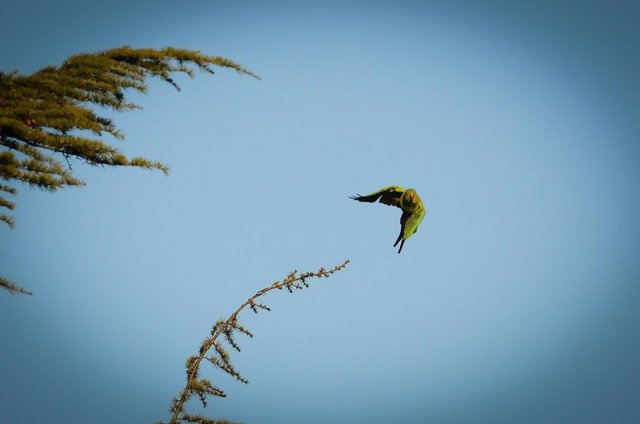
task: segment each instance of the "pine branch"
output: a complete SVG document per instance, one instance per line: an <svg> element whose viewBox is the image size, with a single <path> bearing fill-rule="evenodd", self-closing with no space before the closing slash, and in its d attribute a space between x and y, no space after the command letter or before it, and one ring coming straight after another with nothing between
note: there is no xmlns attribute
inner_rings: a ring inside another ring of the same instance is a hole
<svg viewBox="0 0 640 424"><path fill-rule="evenodd" d="M328 277L348 266L349 260L328 270L321 268L315 272L299 273L295 270L281 281L277 281L270 285L258 291L233 312L226 320L219 320L214 324L210 337L205 338L201 345L198 355L189 357L186 363L187 375L187 381L184 388L173 401L170 410L172 414L168 424L178 424L184 422L219 423L226 423L226 420L213 420L200 416L193 416L184 411L186 402L194 396L198 396L205 408L207 396L227 397L225 393L220 389L214 386L207 380L198 379L200 363L205 359L214 366L245 384L249 383L235 369L231 362L229 354L217 339L222 336L229 345L236 350L241 351L233 336L234 331L238 331L252 338L252 333L238 323L237 317L247 306L256 313L260 310L270 310L266 305L256 302L257 299L274 290L286 289L290 291L309 287L308 279ZM215 352L209 355L210 350Z"/></svg>
<svg viewBox="0 0 640 424"><path fill-rule="evenodd" d="M0 276L0 287L2 287L7 290L12 294L19 293L28 295L32 295L32 292L29 291L20 287L8 280Z"/></svg>
<svg viewBox="0 0 640 424"><path fill-rule="evenodd" d="M141 158L129 159L116 148L108 145L98 138L69 134L73 131L90 132L99 137L107 133L118 139L125 138L109 118L98 116L88 105L93 104L118 110L128 110L140 107L126 101L124 90L129 88L142 93L147 92L146 79L155 75L179 89L172 77L174 73L184 73L193 78L194 72L193 67L210 74L214 73L212 66L225 67L259 79L253 72L225 58L202 55L197 51L168 47L160 50L152 49L136 49L125 46L93 54L81 54L69 57L60 67L49 66L28 76L0 72L0 144L12 150L25 145L83 159L93 165L130 166L159 169L166 174L169 168L162 163ZM0 163L0 175L5 179L17 179L38 186L43 185L42 181L20 173L20 162L11 164L15 171L1 169L6 165ZM43 186L51 190L78 183L63 179ZM61 163L49 155L49 165ZM33 150L23 151L19 152L32 157ZM38 156L37 161L44 160Z"/></svg>
<svg viewBox="0 0 640 424"><path fill-rule="evenodd" d="M204 55L197 51L167 47L163 49L139 48L124 46L96 53L85 53L71 56L60 66L49 66L29 75L20 75L16 72L0 72L0 179L7 181L13 180L51 192L70 186L84 186L85 182L73 176L68 158L74 157L94 166L124 166L159 170L167 175L170 169L166 164L141 157L129 158L118 149L103 140L104 135L121 141L125 137L111 119L94 112L94 106L120 111L139 109L140 105L127 101L125 93L129 89L145 94L147 90L146 80L151 77L158 77L180 90L173 78L175 74L181 73L193 77L196 69L212 75L215 67L227 68L260 79L255 73L225 58ZM0 212L0 221L13 228L15 221L8 215ZM13 209L15 204L0 197L0 208ZM0 183L0 192L15 194L15 189ZM0 287L11 287L0 283Z"/></svg>
<svg viewBox="0 0 640 424"><path fill-rule="evenodd" d="M0 206L10 210L15 210L15 203L5 199L4 197L0 196ZM11 228L13 228L15 224L13 219L9 216L3 213L0 213L0 220L6 224ZM0 184L0 191L15 195L16 191L13 187L11 187Z"/></svg>

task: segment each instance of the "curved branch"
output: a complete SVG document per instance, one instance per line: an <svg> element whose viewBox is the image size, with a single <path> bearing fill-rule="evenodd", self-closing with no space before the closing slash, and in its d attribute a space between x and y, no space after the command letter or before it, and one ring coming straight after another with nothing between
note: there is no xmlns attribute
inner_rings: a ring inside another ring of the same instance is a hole
<svg viewBox="0 0 640 424"><path fill-rule="evenodd" d="M212 386L208 380L197 380L200 365L203 359L207 358L207 353L213 348L220 352L221 347L217 341L220 335L225 335L229 343L238 351L239 348L231 338L231 334L234 329L252 337L250 332L238 324L237 317L247 306L257 313L259 309L270 310L266 305L255 301L273 290L287 289L290 293L295 289L302 289L309 286L307 280L313 278L328 277L347 266L350 261L346 259L343 263L328 270L321 268L315 272L308 272L300 274L294 269L286 278L258 291L233 312L226 320L217 322L214 326L211 337L206 338L200 348L198 356L190 357L187 361L187 380L183 389L174 401L171 410L172 414L169 424L177 424L185 420L189 421L190 415L184 412L184 404L195 394L199 395L204 404L203 396L207 394L222 397L226 396L222 390ZM231 368L232 372L222 369L242 382L249 383L243 378ZM200 382L207 382L208 390L199 389ZM228 363L228 358L224 358L226 352L222 349L223 363Z"/></svg>

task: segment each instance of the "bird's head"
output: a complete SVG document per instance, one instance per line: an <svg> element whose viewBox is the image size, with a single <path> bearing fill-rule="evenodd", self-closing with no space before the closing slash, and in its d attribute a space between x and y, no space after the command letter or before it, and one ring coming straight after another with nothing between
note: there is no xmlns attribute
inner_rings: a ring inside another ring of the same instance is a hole
<svg viewBox="0 0 640 424"><path fill-rule="evenodd" d="M417 192L413 189L409 189L407 190L406 190L403 197L404 197L404 202L405 206L412 206L416 204L418 199Z"/></svg>

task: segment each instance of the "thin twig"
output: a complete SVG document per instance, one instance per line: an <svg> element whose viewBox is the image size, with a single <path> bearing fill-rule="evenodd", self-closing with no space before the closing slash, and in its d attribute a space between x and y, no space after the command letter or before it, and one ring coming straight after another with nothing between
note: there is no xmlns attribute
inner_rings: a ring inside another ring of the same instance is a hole
<svg viewBox="0 0 640 424"><path fill-rule="evenodd" d="M310 272L298 274L296 270L292 271L288 276L281 281L276 281L270 286L264 288L258 291L233 312L227 319L218 326L212 336L206 339L200 349L199 354L190 365L191 369L188 375L187 381L184 388L181 392L172 408L173 413L169 423L172 424L179 424L182 420L177 417L182 413L184 417L183 409L185 402L193 395L192 384L196 378L200 364L206 356L208 352L216 343L218 337L230 328L233 323L237 323L237 317L242 310L249 306L257 313L257 308L268 309L266 306L259 303L255 303L255 300L265 295L272 290L285 288L289 289L294 288L300 289L308 285L306 280L312 278L328 277L334 273L345 268L350 261L346 260L341 264L336 266L329 270L321 268L316 272Z"/></svg>

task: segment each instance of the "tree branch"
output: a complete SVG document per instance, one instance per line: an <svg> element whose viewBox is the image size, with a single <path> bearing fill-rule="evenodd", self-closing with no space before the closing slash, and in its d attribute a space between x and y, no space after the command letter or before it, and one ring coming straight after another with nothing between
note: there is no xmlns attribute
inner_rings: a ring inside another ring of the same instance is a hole
<svg viewBox="0 0 640 424"><path fill-rule="evenodd" d="M315 272L308 272L300 274L294 269L286 278L260 290L250 297L225 320L216 322L210 336L203 341L197 356L191 356L186 362L187 374L187 380L183 389L174 400L170 410L172 414L169 424L178 424L184 421L189 422L198 422L191 419L193 417L184 411L185 403L195 395L199 396L205 407L204 395L226 397L225 393L220 389L211 385L208 380L199 380L198 375L200 364L204 359L208 359L211 363L245 384L249 383L232 366L227 353L217 340L221 335L225 336L229 344L238 351L239 348L233 339L229 340L235 330L252 337L252 333L238 323L237 317L247 306L257 313L259 309L269 310L268 306L255 302L259 298L274 290L286 289L291 292L295 289L302 289L308 287L308 279L324 277L328 277L347 266L350 260L346 260L342 263L328 270L321 268ZM206 356L213 347L216 352L212 357ZM203 383L208 387L202 387Z"/></svg>
<svg viewBox="0 0 640 424"><path fill-rule="evenodd" d="M32 295L32 292L29 291L20 287L8 280L0 276L0 287L2 287L7 290L12 294L19 293L28 295Z"/></svg>

